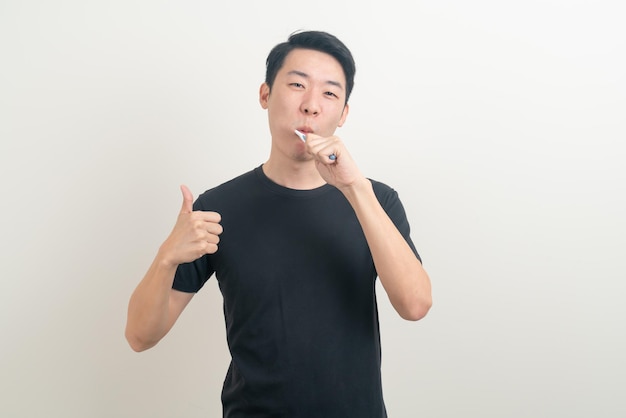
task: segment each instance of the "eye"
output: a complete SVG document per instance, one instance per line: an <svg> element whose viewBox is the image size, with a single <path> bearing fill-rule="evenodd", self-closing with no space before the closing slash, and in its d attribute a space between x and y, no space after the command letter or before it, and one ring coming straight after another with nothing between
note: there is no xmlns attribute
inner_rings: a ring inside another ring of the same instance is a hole
<svg viewBox="0 0 626 418"><path fill-rule="evenodd" d="M338 98L337 94L336 94L331 91L328 91L324 93L326 95L332 97Z"/></svg>
<svg viewBox="0 0 626 418"><path fill-rule="evenodd" d="M298 88L303 88L304 86L303 84L296 82L292 82L294 83L290 83L290 87L291 86Z"/></svg>

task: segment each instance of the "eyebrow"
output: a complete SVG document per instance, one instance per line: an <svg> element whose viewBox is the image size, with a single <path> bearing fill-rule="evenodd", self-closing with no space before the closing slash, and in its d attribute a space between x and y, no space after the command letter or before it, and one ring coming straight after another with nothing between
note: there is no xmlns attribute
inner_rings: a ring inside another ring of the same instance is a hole
<svg viewBox="0 0 626 418"><path fill-rule="evenodd" d="M309 80L310 76L309 75L301 71L296 70L292 70L287 73L289 75L296 75L302 77ZM344 89L343 85L339 82L332 80L327 80L326 83L339 88L343 90Z"/></svg>

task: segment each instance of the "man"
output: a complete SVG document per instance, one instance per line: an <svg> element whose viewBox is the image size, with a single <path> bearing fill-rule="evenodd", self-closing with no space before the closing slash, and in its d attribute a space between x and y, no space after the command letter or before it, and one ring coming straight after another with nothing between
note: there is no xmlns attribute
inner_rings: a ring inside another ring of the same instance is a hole
<svg viewBox="0 0 626 418"><path fill-rule="evenodd" d="M395 190L363 176L335 131L347 118L355 70L352 55L342 42L328 33L311 31L293 34L287 42L276 45L268 56L266 79L260 88L259 98L262 108L267 110L272 141L269 159L259 167L200 195L194 204L191 192L182 185L183 203L176 224L130 299L126 336L133 350L140 351L152 347L169 331L189 301L214 272L223 295L228 344L232 359L222 393L224 417L386 417L380 371L381 352L374 282L378 276L392 304L402 318L418 321L431 307L430 282L409 235L409 224ZM294 130L306 134L303 142Z"/></svg>

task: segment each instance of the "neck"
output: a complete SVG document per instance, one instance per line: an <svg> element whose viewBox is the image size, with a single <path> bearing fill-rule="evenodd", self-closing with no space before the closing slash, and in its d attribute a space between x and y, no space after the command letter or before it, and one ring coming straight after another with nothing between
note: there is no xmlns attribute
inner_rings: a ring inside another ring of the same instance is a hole
<svg viewBox="0 0 626 418"><path fill-rule="evenodd" d="M265 175L274 182L284 187L299 190L311 190L322 186L326 183L320 175L316 168L314 160L302 161L287 160L285 161L279 161L271 155L269 159L262 167Z"/></svg>

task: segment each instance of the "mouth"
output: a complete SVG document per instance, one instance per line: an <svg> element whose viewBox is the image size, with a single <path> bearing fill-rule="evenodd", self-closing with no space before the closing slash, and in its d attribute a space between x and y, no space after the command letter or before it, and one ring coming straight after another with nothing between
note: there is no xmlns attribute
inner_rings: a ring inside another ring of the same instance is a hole
<svg viewBox="0 0 626 418"><path fill-rule="evenodd" d="M307 126L302 126L295 128L299 131L305 134L309 134L314 132L314 131L311 127Z"/></svg>
<svg viewBox="0 0 626 418"><path fill-rule="evenodd" d="M296 129L294 132L302 141L302 142L306 142L306 134Z"/></svg>

